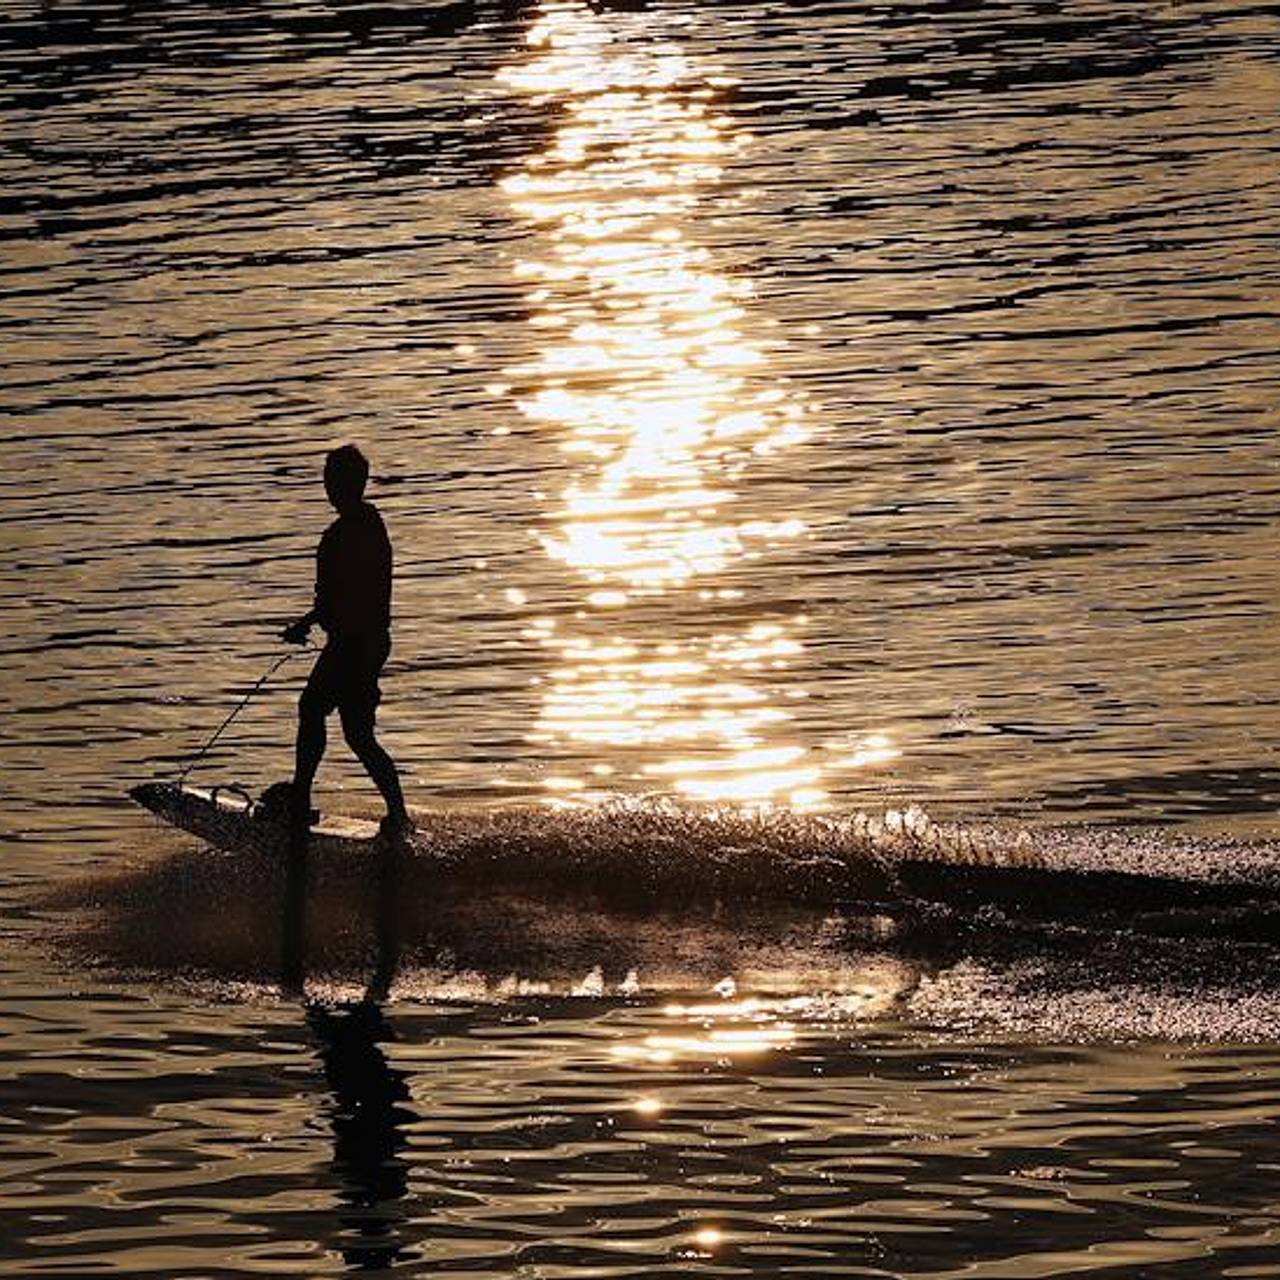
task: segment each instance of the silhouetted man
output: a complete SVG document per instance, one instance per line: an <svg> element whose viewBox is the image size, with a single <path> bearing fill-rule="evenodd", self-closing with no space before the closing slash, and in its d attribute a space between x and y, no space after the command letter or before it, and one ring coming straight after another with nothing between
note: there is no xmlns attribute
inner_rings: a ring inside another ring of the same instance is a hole
<svg viewBox="0 0 1280 1280"><path fill-rule="evenodd" d="M312 623L319 623L328 636L300 699L294 782L290 797L291 839L304 842L309 827L311 787L326 746L325 718L336 708L340 715L345 739L380 791L388 809L381 830L391 836L403 835L410 825L395 764L375 738L375 717L381 694L378 679L389 654L392 550L383 520L375 507L362 499L370 467L357 446L347 444L328 453L324 473L325 492L339 516L322 535L318 550L314 609L283 630L282 637L292 643L305 643Z"/></svg>

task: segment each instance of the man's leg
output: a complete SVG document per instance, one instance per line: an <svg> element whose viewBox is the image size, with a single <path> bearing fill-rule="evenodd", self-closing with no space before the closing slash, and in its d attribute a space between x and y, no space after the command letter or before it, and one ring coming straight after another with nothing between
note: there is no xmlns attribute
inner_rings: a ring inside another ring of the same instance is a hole
<svg viewBox="0 0 1280 1280"><path fill-rule="evenodd" d="M328 689L328 666L323 652L317 661L300 699L295 755L295 770L290 796L290 818L291 840L305 840L310 824L312 785L326 747L326 717L333 704Z"/></svg>
<svg viewBox="0 0 1280 1280"><path fill-rule="evenodd" d="M299 717L295 753L295 769L291 799L294 806L309 812L312 785L327 744L325 714L314 706L309 706L305 692L299 707Z"/></svg>
<svg viewBox="0 0 1280 1280"><path fill-rule="evenodd" d="M396 766L386 751L378 742L375 735L375 712L373 707L343 705L340 711L345 740L379 790L386 805L389 818L397 822L403 821L407 816L401 787Z"/></svg>

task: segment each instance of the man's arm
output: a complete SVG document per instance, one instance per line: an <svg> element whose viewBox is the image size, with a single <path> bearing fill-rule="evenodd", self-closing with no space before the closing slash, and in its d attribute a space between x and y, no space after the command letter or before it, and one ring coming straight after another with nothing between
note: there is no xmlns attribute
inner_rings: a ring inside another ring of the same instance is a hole
<svg viewBox="0 0 1280 1280"><path fill-rule="evenodd" d="M306 644L311 626L318 623L325 626L327 601L332 592L331 579L333 571L332 526L322 538L317 549L315 594L313 607L307 614L286 626L281 633L281 638L290 644Z"/></svg>

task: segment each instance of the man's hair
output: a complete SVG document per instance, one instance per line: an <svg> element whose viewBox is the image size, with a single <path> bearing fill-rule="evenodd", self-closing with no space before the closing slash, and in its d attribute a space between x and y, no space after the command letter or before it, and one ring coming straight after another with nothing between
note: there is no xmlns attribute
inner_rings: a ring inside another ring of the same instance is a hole
<svg viewBox="0 0 1280 1280"><path fill-rule="evenodd" d="M369 473L368 461L358 447L353 444L347 444L330 451L326 456L325 477L329 486L338 498L352 502L359 501L363 495Z"/></svg>

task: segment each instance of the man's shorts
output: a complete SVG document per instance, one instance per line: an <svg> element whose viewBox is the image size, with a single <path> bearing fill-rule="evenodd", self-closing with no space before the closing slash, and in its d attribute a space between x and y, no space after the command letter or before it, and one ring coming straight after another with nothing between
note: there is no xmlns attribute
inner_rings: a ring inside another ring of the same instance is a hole
<svg viewBox="0 0 1280 1280"><path fill-rule="evenodd" d="M368 635L330 637L315 663L302 696L303 702L325 716L337 708L345 718L374 718L381 696L379 677L390 651L390 635L384 632Z"/></svg>

